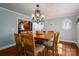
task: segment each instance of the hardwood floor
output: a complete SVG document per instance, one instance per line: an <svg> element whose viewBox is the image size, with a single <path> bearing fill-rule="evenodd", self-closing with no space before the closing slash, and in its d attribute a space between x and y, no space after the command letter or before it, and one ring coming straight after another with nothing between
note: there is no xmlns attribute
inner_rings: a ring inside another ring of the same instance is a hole
<svg viewBox="0 0 79 59"><path fill-rule="evenodd" d="M79 56L79 48L75 45L77 44L65 42L61 42L57 45L60 46L58 48L58 52L59 56ZM11 47L7 49L0 51L0 56L15 56L17 54L16 51L16 46L12 46L14 47ZM49 53L48 56L51 56L51 53Z"/></svg>
<svg viewBox="0 0 79 59"><path fill-rule="evenodd" d="M0 51L0 56L16 56L17 52L16 54L17 50L16 52L16 46L13 46L11 47Z"/></svg>
<svg viewBox="0 0 79 59"><path fill-rule="evenodd" d="M64 56L79 56L79 48L75 45L77 44L65 42L60 42L59 44L59 48L58 52L59 50L59 55Z"/></svg>

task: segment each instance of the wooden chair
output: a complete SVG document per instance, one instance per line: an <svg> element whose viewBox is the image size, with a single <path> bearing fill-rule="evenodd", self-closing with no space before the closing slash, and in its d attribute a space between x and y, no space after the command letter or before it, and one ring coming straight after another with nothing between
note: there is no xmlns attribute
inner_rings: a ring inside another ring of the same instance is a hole
<svg viewBox="0 0 79 59"><path fill-rule="evenodd" d="M24 49L23 40L21 40L21 38L20 34L14 34L16 43L17 55L21 55L20 56L24 55Z"/></svg>
<svg viewBox="0 0 79 59"><path fill-rule="evenodd" d="M46 48L45 48L48 55L49 50L53 50L52 46L53 46L54 35L54 31L48 31L48 33L46 34L49 38L50 39L46 42L44 42L44 44ZM50 52L53 53L53 51Z"/></svg>
<svg viewBox="0 0 79 59"><path fill-rule="evenodd" d="M54 31L48 31L47 35L50 39L54 37Z"/></svg>
<svg viewBox="0 0 79 59"><path fill-rule="evenodd" d="M48 33L53 33L55 31L48 31Z"/></svg>
<svg viewBox="0 0 79 59"><path fill-rule="evenodd" d="M41 45L35 45L35 41L33 35L25 34L21 34L21 39L24 40L24 49L25 53L24 54L31 56L35 56L44 51L45 46Z"/></svg>
<svg viewBox="0 0 79 59"><path fill-rule="evenodd" d="M55 36L53 43L54 41L53 47L54 45L54 55L58 56L58 49L59 37L59 32L56 32L54 38Z"/></svg>
<svg viewBox="0 0 79 59"><path fill-rule="evenodd" d="M59 32L55 33L54 34L54 40L52 41L52 45L48 44L50 43L44 44L45 45L47 54L50 53L52 54L50 55L54 55L52 56L57 55L58 55L58 42Z"/></svg>

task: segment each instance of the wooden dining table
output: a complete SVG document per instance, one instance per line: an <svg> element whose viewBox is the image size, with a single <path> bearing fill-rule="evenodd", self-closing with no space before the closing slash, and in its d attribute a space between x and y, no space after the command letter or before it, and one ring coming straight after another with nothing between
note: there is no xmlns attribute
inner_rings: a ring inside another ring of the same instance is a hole
<svg viewBox="0 0 79 59"><path fill-rule="evenodd" d="M36 41L39 40L47 41L52 38L45 34L43 35L34 35L34 37Z"/></svg>

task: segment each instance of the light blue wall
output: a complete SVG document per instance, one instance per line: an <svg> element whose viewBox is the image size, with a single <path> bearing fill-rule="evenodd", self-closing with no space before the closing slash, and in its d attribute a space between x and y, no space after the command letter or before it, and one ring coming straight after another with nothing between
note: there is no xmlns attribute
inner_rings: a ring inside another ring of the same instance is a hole
<svg viewBox="0 0 79 59"><path fill-rule="evenodd" d="M75 15L73 16L60 17L52 19L47 19L45 22L45 29L43 30L50 31L50 30L60 32L60 40L63 41L72 42L76 42L76 16ZM72 28L68 30L65 30L62 28L63 24L62 25L64 19L65 20L66 19L70 19L72 22Z"/></svg>
<svg viewBox="0 0 79 59"><path fill-rule="evenodd" d="M15 33L17 32L17 20L18 18L22 18L26 19L28 18L23 15L18 14L7 10L2 8L0 8L0 47L1 47L12 44L13 43L15 43L14 34Z"/></svg>

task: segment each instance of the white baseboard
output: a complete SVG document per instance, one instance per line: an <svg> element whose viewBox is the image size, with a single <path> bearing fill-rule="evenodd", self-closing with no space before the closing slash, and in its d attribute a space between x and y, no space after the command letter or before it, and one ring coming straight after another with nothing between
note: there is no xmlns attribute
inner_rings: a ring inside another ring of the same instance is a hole
<svg viewBox="0 0 79 59"><path fill-rule="evenodd" d="M76 44L79 49L79 43L77 41Z"/></svg>
<svg viewBox="0 0 79 59"><path fill-rule="evenodd" d="M61 41L68 42L74 43L78 46L76 47L79 47L79 45L76 41L64 40L59 40Z"/></svg>
<svg viewBox="0 0 79 59"><path fill-rule="evenodd" d="M12 44L1 47L0 46L0 50L2 50L13 46L17 44L15 43Z"/></svg>
<svg viewBox="0 0 79 59"><path fill-rule="evenodd" d="M61 41L68 42L75 43L76 45L76 41L64 40L59 40Z"/></svg>

